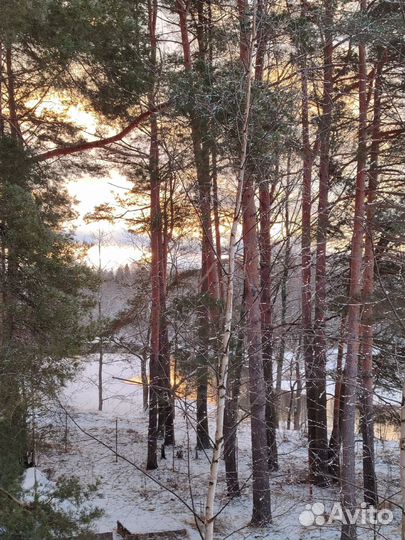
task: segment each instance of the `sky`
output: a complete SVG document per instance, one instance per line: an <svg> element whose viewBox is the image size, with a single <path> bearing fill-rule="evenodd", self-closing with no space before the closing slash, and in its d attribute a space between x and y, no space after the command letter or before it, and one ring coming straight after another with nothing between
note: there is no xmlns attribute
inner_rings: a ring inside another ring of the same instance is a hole
<svg viewBox="0 0 405 540"><path fill-rule="evenodd" d="M113 168L108 174L97 178L91 177L81 177L68 181L66 186L70 195L76 199L75 209L78 213L78 217L74 223L74 233L77 240L97 244L100 232L103 236L101 255L101 265L106 270L113 269L139 259L144 256L148 245L147 239L129 234L121 223L112 224L104 222L90 223L85 223L84 219L85 215L94 211L95 207L103 203L114 205L116 195L123 195L126 189L132 187L126 178ZM39 117L44 109L51 110L65 116L68 121L72 121L78 127L82 128L81 136L87 140L95 140L99 121L95 115L87 111L82 104L72 106L69 101L65 102L62 96L53 96L49 99L41 99L40 104L35 100L27 104L35 108ZM98 245L94 245L88 251L88 264L98 267L99 263ZM115 129L107 130L106 135L111 135Z"/></svg>
<svg viewBox="0 0 405 540"><path fill-rule="evenodd" d="M88 263L92 266L98 267L99 262L98 241L101 234L101 265L106 271L140 259L145 255L148 243L146 238L129 234L123 224L117 223L98 222L86 223L84 219L85 215L94 211L95 207L103 203L115 204L115 196L119 194L122 196L126 189L131 187L130 183L118 171L112 170L109 175L97 178L84 177L68 182L67 187L69 194L76 199L75 209L78 213L78 217L75 222L75 237L80 241L87 242L93 244L88 251Z"/></svg>
<svg viewBox="0 0 405 540"><path fill-rule="evenodd" d="M67 182L66 187L70 195L76 199L75 209L78 213L78 217L74 223L74 233L77 240L94 244L98 244L98 239L101 231L103 238L101 256L101 263L104 270L113 269L139 259L144 255L147 247L147 240L141 237L137 238L127 232L121 223L111 224L105 222L85 223L84 219L85 215L94 211L95 207L103 203L114 205L116 194L123 195L126 189L132 187L126 178L113 169L107 174L98 178L92 177L80 177ZM39 118L44 110L50 110L64 117L81 129L81 137L89 141L97 138L96 134L99 122L95 114L86 110L84 104L71 105L70 99L65 100L62 95L52 95L46 100L42 96L27 103L30 107L34 108ZM88 264L98 267L99 263L98 245L94 245L88 251ZM114 134L114 128L107 129L106 136Z"/></svg>

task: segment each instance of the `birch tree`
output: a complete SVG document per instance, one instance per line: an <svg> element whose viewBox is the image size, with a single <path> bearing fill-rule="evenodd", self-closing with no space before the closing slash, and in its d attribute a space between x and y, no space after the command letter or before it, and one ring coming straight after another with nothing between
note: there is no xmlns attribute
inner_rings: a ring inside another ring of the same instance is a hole
<svg viewBox="0 0 405 540"><path fill-rule="evenodd" d="M252 287L250 281L252 274L258 278L258 256L250 261L247 247L246 220L246 212L249 212L247 225L251 226L251 194L247 199L246 194L247 190L252 191L251 180L246 180L247 164L247 153L249 137L249 122L252 96L251 92L252 88L254 49L256 34L257 5L255 0L252 9L253 11L251 29L248 40L243 36L244 41L241 47L244 72L245 99L243 115L241 149L234 214L229 241L229 257L226 287L225 322L222 343L222 352L218 390L218 404L216 414L216 427L213 453L211 462L205 514L205 540L212 540L214 532L214 505L219 463L223 441L224 416L229 360L229 348L232 330L234 283L235 259L237 246L240 240L237 236L238 227L243 209L244 222L243 235L245 246L245 264L253 264L257 266L256 272L246 271L247 288ZM259 445L254 441L260 433L265 434L264 406L264 385L263 364L258 363L250 367L250 388L252 423L251 427L252 435L253 485L254 506L252 519L253 523L264 523L270 519L270 507L268 473L263 473L263 469L267 470L266 439L260 439ZM247 311L248 323L247 338L252 340L257 347L257 329L252 328L253 319L260 324L260 318L251 319L252 314ZM246 5L240 5L241 24L245 27ZM252 293L247 294L250 298L247 303L246 310L252 310ZM259 380L252 380L252 374L259 376ZM260 382L260 378L263 384L258 390L256 386ZM259 431L254 430L260 421ZM257 250L257 237L251 239L256 242ZM260 400L261 406L258 412L258 405ZM262 340L260 330L258 338ZM254 417L259 412L260 418ZM250 358L250 365L254 361ZM248 348L252 347L250 342Z"/></svg>

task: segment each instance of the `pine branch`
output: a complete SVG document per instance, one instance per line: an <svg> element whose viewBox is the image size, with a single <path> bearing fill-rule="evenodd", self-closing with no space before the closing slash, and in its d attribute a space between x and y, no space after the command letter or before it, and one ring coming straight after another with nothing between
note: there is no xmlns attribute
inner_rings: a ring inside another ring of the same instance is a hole
<svg viewBox="0 0 405 540"><path fill-rule="evenodd" d="M149 118L152 114L157 113L167 108L169 102L163 102L137 116L131 123L118 133L113 136L93 141L84 142L64 147L56 148L43 153L36 156L36 161L40 162L55 158L82 152L94 149L105 147L113 143L120 141Z"/></svg>

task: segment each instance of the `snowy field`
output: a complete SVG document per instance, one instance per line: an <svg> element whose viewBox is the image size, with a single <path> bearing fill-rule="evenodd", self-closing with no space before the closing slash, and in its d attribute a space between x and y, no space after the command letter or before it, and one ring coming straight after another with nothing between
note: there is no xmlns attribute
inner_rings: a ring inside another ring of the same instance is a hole
<svg viewBox="0 0 405 540"><path fill-rule="evenodd" d="M147 418L142 406L142 387L137 384L128 384L112 377L128 378L140 377L140 362L132 356L120 354L106 354L104 370L104 410L98 413L97 356L88 357L75 381L68 386L61 397L61 405L55 404L45 421L52 425L52 436L46 452L38 457L38 469L46 473L53 482L61 475L76 475L85 483L101 482L99 492L93 502L106 513L94 524L97 532L113 531L118 519L132 532L146 532L186 528L190 539L201 538L193 514L203 514L210 456L200 452L196 456L194 424L184 412L193 413L195 404L180 399L176 405L176 448L166 448L166 459L159 459L159 469L145 474ZM239 466L241 483L244 487L242 497L231 501L226 497L225 476L223 462L220 471L217 500L217 509L220 513L217 520L216 537L221 540L262 539L285 540L313 539L330 540L339 538L339 527L335 524L303 526L298 519L307 506L317 502L324 503L325 511L322 521L327 518L333 503L339 500L338 488L321 489L310 486L304 482L307 470L307 454L304 435L295 431L279 430L278 435L280 470L271 476L273 524L265 529L255 529L248 526L251 513L250 490L250 432L249 419L239 425ZM399 460L398 441L377 441L376 455L380 497L399 502ZM378 526L374 532L368 524L359 528L359 538L369 539L376 538L400 539L400 510L390 503L385 505L393 511L394 519L391 524ZM361 487L361 439L358 443L358 483ZM180 447L183 451L183 459L175 456ZM118 457L114 454L117 443Z"/></svg>

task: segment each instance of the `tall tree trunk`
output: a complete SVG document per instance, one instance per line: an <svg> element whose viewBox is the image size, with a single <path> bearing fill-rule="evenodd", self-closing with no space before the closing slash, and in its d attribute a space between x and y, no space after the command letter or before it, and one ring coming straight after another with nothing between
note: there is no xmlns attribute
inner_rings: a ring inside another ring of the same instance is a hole
<svg viewBox="0 0 405 540"><path fill-rule="evenodd" d="M318 396L316 391L313 356L312 302L311 297L311 224L312 154L310 142L308 88L308 74L306 54L304 52L302 63L301 86L302 98L301 109L303 156L302 212L302 229L301 246L302 268L302 329L303 337L302 341L305 370L308 426L308 453L310 481L321 485L324 480L318 457L317 430L317 404Z"/></svg>
<svg viewBox="0 0 405 540"><path fill-rule="evenodd" d="M221 235L220 228L219 203L218 192L218 180L217 157L217 153L216 144L214 143L211 150L212 158L212 186L213 194L212 192L214 221L215 239L215 243L217 266L217 270L219 285L219 297L223 302L225 299L225 295L223 279Z"/></svg>
<svg viewBox="0 0 405 540"><path fill-rule="evenodd" d="M401 540L405 540L405 380L404 378L402 388L402 395L400 417L400 477L401 499L402 507L401 530Z"/></svg>
<svg viewBox="0 0 405 540"><path fill-rule="evenodd" d="M276 393L278 397L281 392L283 370L285 350L285 339L286 331L285 331L287 311L288 287L288 282L290 266L291 252L290 210L289 207L291 190L290 183L291 161L291 152L289 152L287 157L286 184L286 195L284 204L285 208L284 217L284 225L286 238L284 245L283 270L282 275L280 300L281 298L281 313L280 320L281 332L277 363L276 386Z"/></svg>
<svg viewBox="0 0 405 540"><path fill-rule="evenodd" d="M183 53L183 63L186 71L190 72L192 68L191 51L190 43L188 33L187 10L187 4L181 0L176 0L176 10L178 14L179 18L179 24L181 36L182 49Z"/></svg>
<svg viewBox="0 0 405 540"><path fill-rule="evenodd" d="M299 430L301 421L301 411L302 387L299 357L295 363L296 377L296 394L294 410L294 430Z"/></svg>
<svg viewBox="0 0 405 540"><path fill-rule="evenodd" d="M266 416L267 436L268 458L269 470L273 471L278 469L278 461L276 435L276 419L275 398L273 384L273 367L272 363L273 347L272 310L271 287L271 246L270 231L271 223L270 218L271 204L269 187L267 183L261 180L259 189L260 207L260 235L259 237L260 245L261 303L262 323L262 349L265 381L266 387Z"/></svg>
<svg viewBox="0 0 405 540"><path fill-rule="evenodd" d="M224 414L224 456L226 476L227 492L229 497L239 497L241 494L239 482L237 455L237 435L238 421L239 399L241 384L241 378L243 363L243 355L244 327L237 334L233 352L230 356L229 372L225 407ZM241 322L244 317L244 298L242 301L242 311Z"/></svg>
<svg viewBox="0 0 405 540"><path fill-rule="evenodd" d="M6 274L5 257L5 246L3 240L3 235L0 235L0 348L2 347L4 334L4 323L5 315L4 311L5 297L4 291ZM3 61L3 45L0 41L0 138L4 138L4 127L5 129L3 114L3 92L4 86L3 82L4 78ZM3 220L0 220L0 227L3 228Z"/></svg>
<svg viewBox="0 0 405 540"><path fill-rule="evenodd" d="M225 309L224 330L222 341L222 350L220 366L220 374L218 384L218 401L216 415L216 428L213 453L211 462L205 514L205 540L213 540L214 528L214 505L216 488L218 477L218 471L224 435L224 427L229 361L233 314L235 267L236 254L239 241L237 233L241 215L242 201L242 194L245 176L247 148L249 134L248 130L250 114L251 98L251 61L245 75L246 101L243 122L243 136L236 197L233 220L229 240L229 252Z"/></svg>
<svg viewBox="0 0 405 540"><path fill-rule="evenodd" d="M255 69L254 75L256 81L263 82L264 68L264 61L266 52L266 48L268 41L268 33L266 17L267 17L267 0L257 0L257 44L256 48Z"/></svg>
<svg viewBox="0 0 405 540"><path fill-rule="evenodd" d="M161 251L159 256L160 266L160 350L159 357L161 376L161 388L159 392L159 423L158 430L159 434L163 435L165 445L173 445L175 440L174 427L174 396L171 385L171 365L170 346L166 314L167 278L167 268L168 246L169 240L168 225L167 206L166 201L161 207L160 246Z"/></svg>
<svg viewBox="0 0 405 540"><path fill-rule="evenodd" d="M207 400L209 376L209 366L211 327L213 319L213 302L218 299L218 284L215 258L213 250L213 240L211 222L211 206L209 166L209 153L206 144L201 140L199 123L198 119L192 119L192 136L197 169L197 175L199 187L199 204L202 230L201 267L201 275L200 296L201 300L199 318L199 344L197 386L197 447L201 449L211 448L211 440L209 434Z"/></svg>
<svg viewBox="0 0 405 540"><path fill-rule="evenodd" d="M266 393L266 411L267 441L269 470L278 470L278 462L276 432L277 425L273 375L273 339L272 316L271 281L271 258L272 252L270 231L271 225L270 213L271 209L271 199L269 183L265 178L259 178L260 216L260 234L259 238L260 254L261 296L260 300L262 317L262 351ZM266 12L266 2L262 0L257 0L257 37L255 71L255 82L263 82L264 58L268 39L265 22Z"/></svg>
<svg viewBox="0 0 405 540"><path fill-rule="evenodd" d="M217 274L217 269L213 247L213 240L211 220L211 206L209 164L209 153L205 142L201 141L199 122L192 119L192 136L194 145L197 167L197 174L199 186L199 202L202 230L202 262L201 266L202 270L200 292L201 299L199 319L199 344L197 386L197 447L201 449L211 448L211 440L209 434L207 400L207 394L209 378L209 366L211 350L209 346L212 328L212 323L215 319L216 309L213 305L218 299L219 294Z"/></svg>
<svg viewBox="0 0 405 540"><path fill-rule="evenodd" d="M199 342L197 361L199 366L197 376L197 448L203 449L212 447L209 434L207 400L209 372L210 339L214 321L218 319L217 309L214 305L219 298L219 283L216 256L213 239L211 213L210 147L207 121L191 111L190 116L191 133L199 194L199 206L202 236L201 255L201 283L200 287L201 299L198 321L199 328L198 332ZM187 72L191 72L192 68L191 51L188 33L187 14L187 6L180 0L176 0L176 7L179 17L184 67ZM204 66L206 59L206 40L204 34L206 28L205 19L202 13L203 6L201 2L198 6L198 28L199 62L200 70Z"/></svg>
<svg viewBox="0 0 405 540"><path fill-rule="evenodd" d="M162 226L162 234L160 262L161 266L160 271L160 309L161 313L160 324L160 362L162 373L162 380L161 405L159 411L164 434L164 445L175 445L175 439L174 424L175 406L174 397L171 384L171 364L170 347L166 314L167 265L167 257L168 243L167 226Z"/></svg>
<svg viewBox="0 0 405 540"><path fill-rule="evenodd" d="M150 121L151 127L150 162L151 204L151 250L152 254L151 269L152 300L151 305L151 343L150 366L149 407L148 447L147 470L157 468L158 411L159 407L159 389L161 385L160 352L160 321L161 317L160 304L160 259L161 249L160 242L161 238L160 231L160 190L157 165L158 155L157 128L156 117L152 116Z"/></svg>
<svg viewBox="0 0 405 540"><path fill-rule="evenodd" d="M103 406L103 370L104 348L103 337L100 332L99 341L99 351L98 374L98 410L102 412ZM99 230L98 243L98 276L99 280L98 301L98 322L101 326L102 315L102 269L101 250L102 234Z"/></svg>
<svg viewBox="0 0 405 540"><path fill-rule="evenodd" d="M353 512L356 506L355 465L355 422L360 330L361 290L361 276L364 233L365 189L366 175L367 147L367 82L366 59L366 47L365 42L361 40L358 47L359 53L359 127L358 150L354 219L351 253L349 299L347 329L348 335L345 374L344 380L345 384L344 411L342 431L343 458L342 463L342 501L343 511ZM357 536L355 524L346 523L342 525L341 540L355 540ZM367 7L367 0L361 0L361 11L365 14Z"/></svg>
<svg viewBox="0 0 405 540"><path fill-rule="evenodd" d="M346 318L345 314L342 314L341 318L339 338L337 359L336 372L335 388L333 406L333 421L332 432L330 437L329 446L330 474L333 481L337 481L340 476L340 462L341 432L342 408L343 405L342 392L343 365L344 343L344 338L346 322Z"/></svg>
<svg viewBox="0 0 405 540"><path fill-rule="evenodd" d="M4 127L3 106L3 97L4 77L3 64L4 50L3 43L0 42L0 137L4 137Z"/></svg>
<svg viewBox="0 0 405 540"><path fill-rule="evenodd" d="M157 456L159 389L161 385L160 344L161 296L160 292L161 280L161 219L160 196L159 161L158 130L156 115L151 115L150 120L150 141L149 160L150 194L151 208L150 212L151 242L151 284L152 288L150 341L151 345L150 362L149 411L147 469L152 470L158 468ZM149 28L151 48L151 64L156 67L156 56L157 50L156 32L157 0L149 0ZM154 101L153 90L149 98L151 106Z"/></svg>
<svg viewBox="0 0 405 540"><path fill-rule="evenodd" d="M158 432L163 436L165 445L173 445L175 440L174 431L174 403L170 378L170 348L167 324L166 321L166 300L163 283L161 285L160 292L161 296L160 307L161 312L160 327L159 352L159 365L161 385L159 392L159 423Z"/></svg>
<svg viewBox="0 0 405 540"><path fill-rule="evenodd" d="M252 179L246 179L243 197L243 229L245 260L246 300L247 321L246 326L247 350L249 361L249 391L251 414L253 492L253 507L252 524L257 525L271 521L267 441L266 416L266 394L263 365L261 325L259 256L256 214L256 208L254 198L254 189Z"/></svg>
<svg viewBox="0 0 405 540"><path fill-rule="evenodd" d="M3 339L4 343L10 343L13 338L15 330L15 319L17 307L17 300L15 294L17 287L15 283L18 271L18 262L12 244L7 246L3 244L3 251L2 264L4 269L3 284ZM16 95L15 88L15 76L13 68L13 55L11 46L8 46L5 51L5 59L7 79L7 98L6 100L9 112L9 122L10 134L16 143L22 143L22 138L17 111ZM16 389L17 394L21 389Z"/></svg>
<svg viewBox="0 0 405 540"><path fill-rule="evenodd" d="M149 383L147 371L148 357L147 347L143 347L141 355L141 376L143 396L143 408L145 412L148 410ZM148 345L149 343L149 335L148 337Z"/></svg>
<svg viewBox="0 0 405 540"><path fill-rule="evenodd" d="M372 139L370 150L370 166L368 178L368 187L366 217L366 230L364 254L363 295L362 334L362 362L361 421L363 440L363 469L364 501L376 508L378 504L377 481L375 472L374 445L373 398L373 325L374 313L373 304L374 282L374 267L375 263L373 239L376 191L378 186L378 174L380 142L382 75L382 71L386 56L386 52L382 51L376 67L373 110Z"/></svg>
<svg viewBox="0 0 405 540"><path fill-rule="evenodd" d="M324 0L323 30L324 34L323 63L323 85L322 114L320 122L320 155L318 212L315 281L314 338L313 358L314 366L313 370L315 391L318 397L314 405L316 408L317 458L319 462L319 472L326 483L328 468L327 412L326 407L326 338L325 331L326 305L326 259L328 224L328 197L330 178L330 136L332 124L333 96L333 37L332 30L334 9L332 0Z"/></svg>
<svg viewBox="0 0 405 540"><path fill-rule="evenodd" d="M249 392L251 415L252 461L253 505L252 524L257 525L271 522L271 510L267 442L266 415L266 389L263 362L260 298L260 259L258 238L254 183L251 174L245 178L242 202L243 218L244 263L246 302L246 346L249 362ZM253 2L253 20L252 29L248 33L247 6L247 0L238 0L238 8L240 24L240 56L241 64L245 71L250 73L251 69L253 43L256 39L256 29L257 3Z"/></svg>

